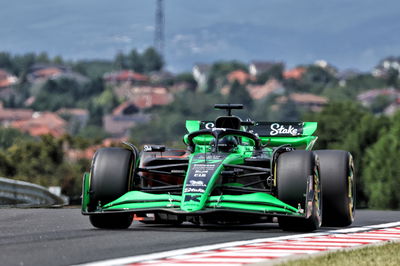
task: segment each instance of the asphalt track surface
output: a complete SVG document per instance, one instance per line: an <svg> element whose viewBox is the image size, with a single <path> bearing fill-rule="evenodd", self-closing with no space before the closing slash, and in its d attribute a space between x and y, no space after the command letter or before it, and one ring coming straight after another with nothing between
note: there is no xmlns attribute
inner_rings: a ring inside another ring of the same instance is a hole
<svg viewBox="0 0 400 266"><path fill-rule="evenodd" d="M100 230L92 227L87 216L82 216L79 209L64 208L66 209L0 209L0 265L68 265L114 258L146 254L183 248L241 240L272 237L294 234L281 231L277 224L261 224L241 226L197 226L189 224L184 224L178 227L158 225L146 225L134 222L128 230ZM400 221L400 211L383 211L357 210L356 215L356 220L351 227L354 227ZM318 231L331 230L335 228L322 228Z"/></svg>

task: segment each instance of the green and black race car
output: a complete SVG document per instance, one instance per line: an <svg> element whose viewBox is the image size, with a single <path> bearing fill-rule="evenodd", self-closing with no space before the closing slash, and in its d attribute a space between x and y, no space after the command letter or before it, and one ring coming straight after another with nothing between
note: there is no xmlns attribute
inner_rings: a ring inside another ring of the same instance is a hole
<svg viewBox="0 0 400 266"><path fill-rule="evenodd" d="M187 147L183 150L170 149L159 145L145 145L141 153L133 144L125 143L127 148L101 148L94 155L90 172L84 174L83 187L82 213L89 216L93 226L100 228L128 228L134 219L146 223L179 225L183 222L190 222L196 224L242 224L271 222L277 218L279 225L283 230L311 231L323 226L348 226L354 221L354 170L352 157L349 152L337 150L326 150L310 151L318 137L312 135L317 128L317 122L256 122L248 120L244 121L231 114L233 109L243 109L243 104L216 104L215 108L227 110L227 116L220 116L214 121L186 121L187 134L182 138Z"/></svg>

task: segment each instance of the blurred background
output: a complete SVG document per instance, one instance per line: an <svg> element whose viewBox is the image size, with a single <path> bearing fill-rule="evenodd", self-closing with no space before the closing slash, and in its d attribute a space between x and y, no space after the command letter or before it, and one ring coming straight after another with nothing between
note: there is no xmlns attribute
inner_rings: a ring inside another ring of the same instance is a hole
<svg viewBox="0 0 400 266"><path fill-rule="evenodd" d="M71 203L79 203L82 173L89 170L91 157L99 147L117 145L127 140L140 147L144 144L166 144L173 147L183 147L182 137L185 133L185 119L208 120L220 114L212 109L215 103L244 103L246 110L237 113L244 119L279 121L319 121L317 149L342 149L350 151L355 158L358 208L400 209L400 101L400 2L393 0L384 1L360 0L351 1L237 0L205 1L183 0L123 0L17 1L0 0L0 177L27 181L47 187L59 187L62 194L68 197Z"/></svg>

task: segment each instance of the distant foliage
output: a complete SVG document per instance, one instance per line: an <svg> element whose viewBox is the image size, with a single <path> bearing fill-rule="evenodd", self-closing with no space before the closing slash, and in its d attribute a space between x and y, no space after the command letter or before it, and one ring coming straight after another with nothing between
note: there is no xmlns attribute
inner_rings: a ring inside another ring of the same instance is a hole
<svg viewBox="0 0 400 266"><path fill-rule="evenodd" d="M142 54L138 53L136 49L130 50L132 51L127 54L120 52L115 56L114 62L115 66L120 69L130 69L136 72L141 73L147 73L155 71L161 71L164 65L164 61L162 57L154 48L150 47L145 50Z"/></svg>
<svg viewBox="0 0 400 266"><path fill-rule="evenodd" d="M330 104L320 113L306 117L306 120L315 121L319 122L317 133L319 138L317 142L316 149L338 149L347 150L353 154L356 174L357 206L380 208L400 208L400 202L398 194L394 193L399 186L396 182L398 182L400 174L399 147L400 143L398 139L400 131L400 111L392 118L375 116L359 105L348 102Z"/></svg>

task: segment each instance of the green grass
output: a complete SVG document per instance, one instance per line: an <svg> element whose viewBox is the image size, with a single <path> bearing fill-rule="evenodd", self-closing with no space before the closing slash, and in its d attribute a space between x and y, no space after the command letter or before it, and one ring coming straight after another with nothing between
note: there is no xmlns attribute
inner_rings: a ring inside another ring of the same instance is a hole
<svg viewBox="0 0 400 266"><path fill-rule="evenodd" d="M279 264L279 266L321 266L325 265L334 266L352 265L363 266L373 266L377 265L382 266L396 266L400 265L400 242L395 242L377 246L373 246L345 251L332 252L325 255L315 257L310 259L306 259L292 260Z"/></svg>

